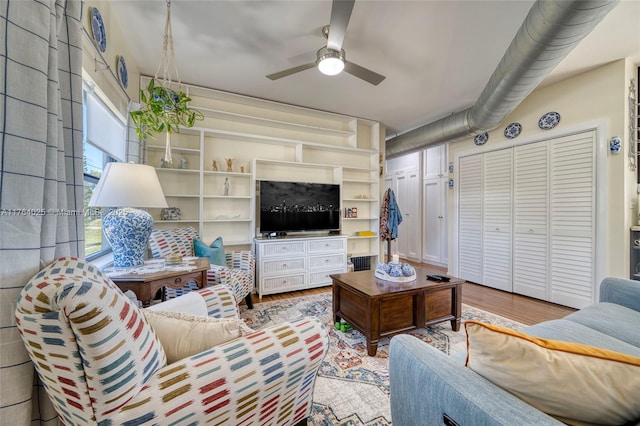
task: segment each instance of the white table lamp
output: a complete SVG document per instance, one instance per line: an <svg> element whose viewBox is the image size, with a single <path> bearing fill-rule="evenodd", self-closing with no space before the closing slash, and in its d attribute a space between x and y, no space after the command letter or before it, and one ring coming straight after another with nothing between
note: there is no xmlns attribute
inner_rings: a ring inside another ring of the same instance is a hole
<svg viewBox="0 0 640 426"><path fill-rule="evenodd" d="M148 239L152 230L153 222L152 216L148 212L132 207L147 208L162 208L168 206L155 170L152 166L130 163L107 163L89 202L89 207L119 207L103 217L102 221L104 234L112 248L114 256L114 266L118 268L140 266L144 261Z"/></svg>

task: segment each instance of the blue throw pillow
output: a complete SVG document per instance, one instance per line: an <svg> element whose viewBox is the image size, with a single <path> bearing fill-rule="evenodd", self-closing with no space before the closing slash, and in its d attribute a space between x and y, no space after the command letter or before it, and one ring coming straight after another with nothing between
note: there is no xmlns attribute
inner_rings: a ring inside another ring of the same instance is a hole
<svg viewBox="0 0 640 426"><path fill-rule="evenodd" d="M210 246L207 246L202 240L194 239L194 250L195 256L200 257L205 257L209 259L211 265L227 266L223 244L223 240L222 237L218 237Z"/></svg>

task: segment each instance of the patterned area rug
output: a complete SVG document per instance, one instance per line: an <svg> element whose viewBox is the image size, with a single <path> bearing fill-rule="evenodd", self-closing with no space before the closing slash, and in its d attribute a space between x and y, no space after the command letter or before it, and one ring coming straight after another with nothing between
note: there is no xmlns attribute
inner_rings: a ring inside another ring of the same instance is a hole
<svg viewBox="0 0 640 426"><path fill-rule="evenodd" d="M353 330L342 332L335 329L332 318L331 291L315 295L261 303L254 303L254 310L248 310L245 305L241 305L241 316L251 328L257 329L276 324L303 316L315 316L321 319L328 329L330 337L330 348L320 370L315 386L311 425L372 426L391 425L389 397L388 354L390 338L382 338L379 343L376 357L367 356L365 337L360 332ZM448 354L452 354L465 349L466 341L464 326L458 333L451 330L450 321L429 327L418 329L408 333ZM521 324L470 306L462 304L463 320L473 319L516 329L522 328Z"/></svg>

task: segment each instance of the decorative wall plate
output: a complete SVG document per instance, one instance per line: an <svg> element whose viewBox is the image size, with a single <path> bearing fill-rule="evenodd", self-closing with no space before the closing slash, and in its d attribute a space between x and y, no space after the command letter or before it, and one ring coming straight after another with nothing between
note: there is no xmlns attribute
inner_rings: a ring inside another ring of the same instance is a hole
<svg viewBox="0 0 640 426"><path fill-rule="evenodd" d="M126 89L128 85L128 73L126 64L125 60L123 56L118 56L117 59L117 72L118 78L120 81L123 87Z"/></svg>
<svg viewBox="0 0 640 426"><path fill-rule="evenodd" d="M478 146L480 146L484 145L487 141L489 137L487 132L484 132L486 133L476 135L474 138L474 144Z"/></svg>
<svg viewBox="0 0 640 426"><path fill-rule="evenodd" d="M102 18L98 8L92 7L90 12L92 35L95 43L98 48L101 52L105 52L107 44L106 32Z"/></svg>
<svg viewBox="0 0 640 426"><path fill-rule="evenodd" d="M510 124L505 128L504 132L504 136L509 139L512 139L516 137L520 134L522 130L522 125L519 123L515 122Z"/></svg>
<svg viewBox="0 0 640 426"><path fill-rule="evenodd" d="M539 129L547 130L551 129L557 126L560 121L560 114L556 112L549 112L542 115L538 122Z"/></svg>

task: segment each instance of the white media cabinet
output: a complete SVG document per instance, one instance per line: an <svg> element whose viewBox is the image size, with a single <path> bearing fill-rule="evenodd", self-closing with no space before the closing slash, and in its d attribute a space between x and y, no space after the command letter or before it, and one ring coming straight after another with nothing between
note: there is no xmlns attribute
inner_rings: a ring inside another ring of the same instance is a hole
<svg viewBox="0 0 640 426"><path fill-rule="evenodd" d="M331 281L330 275L340 273L347 272L347 236L340 235L334 236L325 236L296 237L255 239L256 267L256 289L260 298L264 295L318 287L330 285Z"/></svg>

